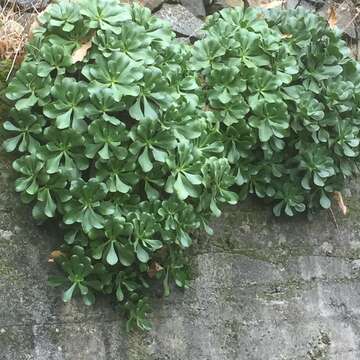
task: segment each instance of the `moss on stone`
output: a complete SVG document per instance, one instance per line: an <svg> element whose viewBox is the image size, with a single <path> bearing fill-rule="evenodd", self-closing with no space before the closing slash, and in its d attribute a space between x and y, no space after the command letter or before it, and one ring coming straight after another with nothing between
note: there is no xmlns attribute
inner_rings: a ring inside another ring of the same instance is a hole
<svg viewBox="0 0 360 360"><path fill-rule="evenodd" d="M317 340L310 345L312 345L312 349L308 351L307 355L308 359L313 360L326 360L328 359L331 342L330 337L326 332L322 331L321 331Z"/></svg>

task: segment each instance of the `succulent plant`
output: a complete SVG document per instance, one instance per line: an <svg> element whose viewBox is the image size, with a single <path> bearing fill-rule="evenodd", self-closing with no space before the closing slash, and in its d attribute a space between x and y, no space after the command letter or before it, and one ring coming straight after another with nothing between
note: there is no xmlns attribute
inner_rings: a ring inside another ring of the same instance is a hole
<svg viewBox="0 0 360 360"><path fill-rule="evenodd" d="M93 304L98 293L113 294L128 316L127 328L149 329L149 286L156 281L162 282L165 294L169 294L171 281L185 289L189 282L189 268L186 261L186 251L192 243L192 233L200 228L211 234L209 216L220 216L223 203L233 205L250 194L274 199L274 215L286 214L290 216L308 210L331 207L331 192L341 190L346 179L356 174L359 156L360 96L360 65L352 59L339 33L329 28L325 20L304 10L268 11L245 8L226 9L209 17L204 28L205 37L193 45L176 42L170 25L152 16L149 10L138 5L123 5L114 0L83 0L75 2L64 0L50 5L39 17L39 23L27 48L26 58L7 89L7 97L14 102L11 118L3 124L10 136L3 144L6 151L18 154L12 166L19 175L14 187L24 202L33 204L33 216L40 222L56 217L64 231L64 242L55 260L62 266L64 276L49 278L51 286L64 286L63 300L67 302L78 293L86 305Z"/></svg>
<svg viewBox="0 0 360 360"><path fill-rule="evenodd" d="M153 276L164 283L167 292L171 278L181 287L187 287L188 277L184 263L184 250L191 245L191 233L200 227L211 213L220 213L216 203L235 202L236 195L229 190L236 178L226 173L231 170L220 152L213 153L211 159L201 150L199 141L212 125L201 108L194 73L186 66L191 56L191 47L174 42L175 35L167 24L152 16L149 10L138 5L122 5L115 1L94 0L79 2L63 1L49 6L39 19L40 27L35 29L33 38L28 45L27 56L7 89L7 97L15 103L11 121L7 121L4 126L11 136L3 145L7 151L17 151L20 156L12 166L21 175L16 181L16 191L21 192L23 201L33 204L33 216L40 221L55 217L59 219L65 232L65 240L57 261L64 270L64 278L50 278L51 285L66 286L63 299L68 302L76 294L80 294L87 306L95 302L95 293L113 293L129 315L128 327L136 325L143 329L148 328L146 296L152 267L157 263L157 270Z"/></svg>
<svg viewBox="0 0 360 360"><path fill-rule="evenodd" d="M261 197L269 197L275 200L274 213L279 216L283 211L288 215L319 207L330 208L332 192L342 190L345 179L356 174L359 157L359 117L360 65L353 59L338 30L331 29L325 19L301 8L294 10L277 10L267 11L260 9L239 7L234 9L225 9L209 17L205 26L205 37L194 44L192 67L198 73L198 82L202 87L204 106L212 114L218 133L218 140L224 144L226 157L237 176L236 180L241 194L253 193Z"/></svg>

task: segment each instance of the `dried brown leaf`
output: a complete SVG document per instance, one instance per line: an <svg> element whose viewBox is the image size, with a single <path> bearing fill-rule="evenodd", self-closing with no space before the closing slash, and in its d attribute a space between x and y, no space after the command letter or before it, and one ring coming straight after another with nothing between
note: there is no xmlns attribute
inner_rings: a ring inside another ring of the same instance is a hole
<svg viewBox="0 0 360 360"><path fill-rule="evenodd" d="M336 10L334 6L330 6L329 10L328 11L328 23L330 27L330 28L334 28L337 24L337 17Z"/></svg>
<svg viewBox="0 0 360 360"><path fill-rule="evenodd" d="M272 1L268 3L265 3L259 4L259 7L266 9L270 9L281 6L284 4L283 0L274 0L276 1Z"/></svg>
<svg viewBox="0 0 360 360"><path fill-rule="evenodd" d="M340 192L334 192L334 197L343 215L346 215L348 211L348 209L344 202L342 195Z"/></svg>
<svg viewBox="0 0 360 360"><path fill-rule="evenodd" d="M227 5L232 7L243 6L244 2L243 4L243 0L225 0L225 1Z"/></svg>
<svg viewBox="0 0 360 360"><path fill-rule="evenodd" d="M74 51L72 55L72 62L74 63L82 61L85 57L87 53L87 51L91 48L92 44L91 40L89 40L89 41L81 45L81 47Z"/></svg>
<svg viewBox="0 0 360 360"><path fill-rule="evenodd" d="M53 263L55 259L65 254L63 253L59 250L55 250L51 252L49 256L48 261L49 263Z"/></svg>
<svg viewBox="0 0 360 360"><path fill-rule="evenodd" d="M155 261L150 264L148 272L148 276L151 278L154 278L156 274L157 273L163 270L163 268L160 264Z"/></svg>

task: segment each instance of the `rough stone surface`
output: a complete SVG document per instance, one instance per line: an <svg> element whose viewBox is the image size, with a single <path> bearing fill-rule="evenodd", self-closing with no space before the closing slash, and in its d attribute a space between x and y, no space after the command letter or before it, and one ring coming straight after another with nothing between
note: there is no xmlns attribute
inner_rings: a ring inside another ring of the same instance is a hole
<svg viewBox="0 0 360 360"><path fill-rule="evenodd" d="M218 11L224 8L229 7L241 6L245 3L244 2L243 0L214 0L209 3L209 12L212 13L216 11Z"/></svg>
<svg viewBox="0 0 360 360"><path fill-rule="evenodd" d="M133 3L138 2L144 6L148 7L152 11L157 9L161 7L161 5L166 1L164 0L126 0L121 0L121 2L130 4Z"/></svg>
<svg viewBox="0 0 360 360"><path fill-rule="evenodd" d="M339 3L326 2L324 7L321 9L320 13L325 17L329 17L330 6L334 9L336 13L336 23L337 27L345 33L352 38L357 38L357 33L356 28L358 17L358 13L355 6L355 2L351 0L345 0Z"/></svg>
<svg viewBox="0 0 360 360"><path fill-rule="evenodd" d="M360 356L360 225L360 186L354 187L346 192L350 211L348 217L342 217L335 211L336 221L324 210L312 223L303 217L275 219L267 206L254 200L237 207L228 207L222 218L213 223L217 234L211 238L199 233L192 254L194 277L189 290L185 292L175 291L168 299L154 298L153 329L150 333L132 333L129 337L120 325L122 320L108 299L100 299L95 306L87 308L79 300L63 305L58 290L49 288L46 284L47 275L56 273L53 264L47 262L48 254L57 246L60 235L53 223L48 228L37 227L31 217L29 209L20 203L19 198L12 190L13 173L10 169L10 158L0 154L0 360L283 360L358 360Z"/></svg>
<svg viewBox="0 0 360 360"><path fill-rule="evenodd" d="M287 0L286 4L286 8L289 9L291 9L296 8L300 6L306 9L311 11L315 11L316 9L317 3L307 2L309 1L303 0Z"/></svg>
<svg viewBox="0 0 360 360"><path fill-rule="evenodd" d="M187 9L184 6L180 5L164 4L160 10L156 14L158 17L169 22L175 32L183 36L194 37L198 37L200 30L203 26L203 22L194 15Z"/></svg>
<svg viewBox="0 0 360 360"><path fill-rule="evenodd" d="M294 8L301 6L309 10L318 11L319 14L328 19L329 17L331 7L335 11L336 15L336 26L351 38L357 40L359 35L360 30L359 25L360 24L359 20L359 4L356 4L356 1L350 0L344 0L338 1L334 0L326 1L318 2L320 1L302 0L287 0L283 2L286 3L286 8ZM252 6L258 2L266 1L271 2L271 0L248 0Z"/></svg>
<svg viewBox="0 0 360 360"><path fill-rule="evenodd" d="M122 326L123 321L108 298L101 298L94 307L87 308L80 299L67 304L62 303L59 290L48 287L46 281L48 275L56 274L56 267L47 261L49 253L59 245L61 235L55 224L39 228L32 219L30 209L22 204L13 190L14 175L10 167L11 157L2 153L0 148L0 360L360 360L360 185L349 186L344 192L350 215L344 217L334 210L336 222L328 212L321 212L312 222L303 217L277 219L272 216L270 208L255 199L236 207L227 207L222 218L214 221L215 235L211 238L198 233L191 256L194 273L190 288L187 292L174 291L169 298L154 298L153 329L150 333L137 332L127 335Z"/></svg>
<svg viewBox="0 0 360 360"><path fill-rule="evenodd" d="M203 0L181 0L181 4L186 8L193 14L198 17L200 17L202 18L206 16L206 12L205 7Z"/></svg>

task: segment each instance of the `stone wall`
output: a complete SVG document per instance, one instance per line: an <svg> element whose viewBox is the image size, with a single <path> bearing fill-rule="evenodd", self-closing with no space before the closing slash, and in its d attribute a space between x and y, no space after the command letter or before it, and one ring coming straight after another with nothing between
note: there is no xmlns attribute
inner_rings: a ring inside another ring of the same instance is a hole
<svg viewBox="0 0 360 360"><path fill-rule="evenodd" d="M360 187L354 186L346 190L346 200L351 210L346 218L335 211L335 218L325 210L311 222L302 217L291 219L275 219L269 207L256 201L250 201L240 207L227 208L223 217L215 222L216 235L211 238L200 235L193 250L194 279L188 292L175 291L169 298L154 297L155 310L152 316L154 327L150 333L135 332L127 335L122 326L123 322L108 299L101 299L95 306L88 308L79 301L63 304L58 290L49 288L46 283L47 276L55 271L55 265L48 262L48 255L56 247L60 235L53 223L46 227L37 227L31 217L30 209L21 204L19 198L12 190L13 175L8 158L1 159L0 171L0 360L231 360L297 360L312 359L356 360L360 358L360 232L359 204Z"/></svg>
<svg viewBox="0 0 360 360"><path fill-rule="evenodd" d="M227 208L223 217L215 222L216 235L210 238L200 234L192 251L194 274L190 289L185 292L174 291L169 298L154 297L153 330L149 333L134 332L128 335L123 329L123 321L108 299L100 299L95 306L87 308L79 300L63 305L59 290L49 288L46 283L48 275L56 271L54 264L48 263L48 256L60 241L61 235L54 223L44 227L37 227L30 214L30 209L21 204L19 198L12 189L14 175L10 168L10 158L0 153L0 360L321 360L360 360L360 186L355 184L346 190L345 198L350 210L346 218L334 210L334 215L324 211L311 222L304 217L276 219L272 216L270 207L252 199L238 207ZM179 5L166 6L161 14L173 21ZM189 36L195 31L181 23L178 31L180 35ZM306 0L294 1L289 0L288 4L305 4ZM230 3L238 0L227 0L214 3ZM197 19L191 26L198 26ZM192 1L183 1L190 6ZM354 20L345 30L354 25Z"/></svg>

